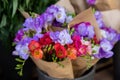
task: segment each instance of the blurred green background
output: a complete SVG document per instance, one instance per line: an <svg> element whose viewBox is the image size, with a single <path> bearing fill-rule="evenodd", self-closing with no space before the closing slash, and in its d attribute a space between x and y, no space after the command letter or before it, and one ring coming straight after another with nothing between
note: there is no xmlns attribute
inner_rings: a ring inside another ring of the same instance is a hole
<svg viewBox="0 0 120 80"><path fill-rule="evenodd" d="M45 9L52 4L57 3L55 2L59 0L0 0L0 41L2 44L7 50L7 51L11 50L11 46L13 41L13 39L15 35L15 34L17 31L21 26L24 21L24 17L20 14L19 10L24 10L28 12L34 12L40 14L43 12L44 12Z"/></svg>
<svg viewBox="0 0 120 80"><path fill-rule="evenodd" d="M33 70L36 70L34 69L33 68L34 63L29 59L28 59L26 64L25 65L23 73L24 75L23 77L19 77L17 74L17 71L14 69L16 64L18 64L15 61L15 56L12 55L12 50L13 52L14 48L12 45L13 39L14 41L15 34L18 30L19 29L22 27L22 23L23 23L25 19L24 18L21 14L19 10L24 10L28 12L34 12L40 14L45 11L46 8L52 4L56 3L59 0L0 0L0 80L33 80L32 78Z"/></svg>

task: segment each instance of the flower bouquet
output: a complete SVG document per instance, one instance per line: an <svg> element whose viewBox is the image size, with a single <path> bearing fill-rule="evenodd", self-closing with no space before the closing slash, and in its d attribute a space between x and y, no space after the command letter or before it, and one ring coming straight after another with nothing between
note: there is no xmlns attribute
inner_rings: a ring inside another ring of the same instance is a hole
<svg viewBox="0 0 120 80"><path fill-rule="evenodd" d="M67 12L65 8L57 5L53 5L49 7L48 7L46 11L43 14L39 15L32 14L28 19L27 17L25 21L23 24L23 28L22 28L18 31L14 40L15 45L15 51L13 51L13 55L16 55L20 57L15 60L22 63L15 66L18 71L19 75L22 75L23 65L24 65L26 60L30 57L40 70L41 70L49 75L49 76L57 78L65 78L72 79L78 77L79 77L87 70L95 64L99 59L104 58L108 58L112 56L113 55L112 48L118 38L118 34L116 32L109 28L104 27L100 29L98 26L97 21L99 22L100 15L98 17L96 12L96 16L94 16L95 12L90 8L82 12L76 16L74 15L76 14ZM108 37L108 34L112 35Z"/></svg>

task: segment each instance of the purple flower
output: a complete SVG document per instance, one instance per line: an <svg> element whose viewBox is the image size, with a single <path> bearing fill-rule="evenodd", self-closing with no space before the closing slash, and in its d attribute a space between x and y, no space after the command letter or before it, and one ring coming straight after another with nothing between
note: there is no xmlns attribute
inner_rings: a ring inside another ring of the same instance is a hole
<svg viewBox="0 0 120 80"><path fill-rule="evenodd" d="M49 7L48 7L46 11L46 13L52 13L53 14L57 12L58 10L58 6L57 5L53 5Z"/></svg>
<svg viewBox="0 0 120 80"><path fill-rule="evenodd" d="M59 40L59 36L60 32L58 31L54 32L50 32L50 38L55 42L57 42Z"/></svg>
<svg viewBox="0 0 120 80"><path fill-rule="evenodd" d="M89 26L87 30L88 30L88 38L93 38L95 34L94 29L94 27L93 26Z"/></svg>
<svg viewBox="0 0 120 80"><path fill-rule="evenodd" d="M66 21L66 23L70 23L73 19L73 17L71 16L67 16Z"/></svg>
<svg viewBox="0 0 120 80"><path fill-rule="evenodd" d="M116 31L109 27L108 29L108 27L104 27L102 30L102 36L108 40L108 42L109 40L112 45L113 45L118 41L120 36Z"/></svg>
<svg viewBox="0 0 120 80"><path fill-rule="evenodd" d="M112 50L113 47L111 43L106 39L102 39L100 43L100 46L104 51L108 51Z"/></svg>
<svg viewBox="0 0 120 80"><path fill-rule="evenodd" d="M97 0L86 0L86 2L90 5L94 5L96 1Z"/></svg>
<svg viewBox="0 0 120 80"><path fill-rule="evenodd" d="M39 27L41 29L44 25L45 22L42 16L37 16L39 17L34 18L34 25L36 31Z"/></svg>
<svg viewBox="0 0 120 80"><path fill-rule="evenodd" d="M23 29L20 29L17 33L15 37L14 42L16 42L16 43L22 40L23 36L24 36L24 32Z"/></svg>
<svg viewBox="0 0 120 80"><path fill-rule="evenodd" d="M20 44L16 45L15 49L17 50L13 51L13 55L17 55L21 57L21 58L26 60L27 58L28 60L29 54L30 53L28 48L28 44L27 43L23 45Z"/></svg>
<svg viewBox="0 0 120 80"><path fill-rule="evenodd" d="M32 29L33 26L34 28L34 20L31 16L30 18L27 18L24 23L23 26L28 28Z"/></svg>
<svg viewBox="0 0 120 80"><path fill-rule="evenodd" d="M87 29L87 27L85 23L80 23L82 24L79 24L76 30L80 36L86 36L88 34Z"/></svg>
<svg viewBox="0 0 120 80"><path fill-rule="evenodd" d="M59 23L64 23L66 18L66 13L61 11L57 12L55 15L56 21L61 22Z"/></svg>
<svg viewBox="0 0 120 80"><path fill-rule="evenodd" d="M73 42L69 33L67 30L65 30L58 32L59 31L55 32L50 32L50 36L53 41L57 43L59 43L63 45L67 44L71 44Z"/></svg>
<svg viewBox="0 0 120 80"><path fill-rule="evenodd" d="M100 11L95 11L95 13L94 14L98 24L99 28L101 28L105 26L104 21L103 23L102 15Z"/></svg>
<svg viewBox="0 0 120 80"><path fill-rule="evenodd" d="M43 37L43 34L37 33L33 36L33 40L39 41L38 40Z"/></svg>
<svg viewBox="0 0 120 80"><path fill-rule="evenodd" d="M89 24L91 23L89 23L85 22L87 23L82 23L78 25L75 26L75 30L74 34L77 35L81 36L82 37L93 38L95 34L94 29L94 27Z"/></svg>
<svg viewBox="0 0 120 80"><path fill-rule="evenodd" d="M69 34L68 30L64 30L62 31L61 31L59 35L59 39L58 42L63 45L67 44L71 44L73 41L71 38L70 34Z"/></svg>
<svg viewBox="0 0 120 80"><path fill-rule="evenodd" d="M113 52L111 51L105 51L101 48L100 47L99 54L94 54L94 57L99 59L104 58L109 58L113 56Z"/></svg>

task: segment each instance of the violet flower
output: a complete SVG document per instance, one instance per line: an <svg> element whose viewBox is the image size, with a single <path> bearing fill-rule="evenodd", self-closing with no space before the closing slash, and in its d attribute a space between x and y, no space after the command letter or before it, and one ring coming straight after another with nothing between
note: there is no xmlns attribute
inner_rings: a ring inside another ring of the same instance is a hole
<svg viewBox="0 0 120 80"><path fill-rule="evenodd" d="M94 5L96 1L97 0L86 0L86 2L90 5Z"/></svg>
<svg viewBox="0 0 120 80"><path fill-rule="evenodd" d="M95 57L100 59L101 58L108 58L113 56L113 52L111 51L113 47L111 43L106 39L102 39L100 43L100 47L99 52L100 53L94 54L94 58Z"/></svg>
<svg viewBox="0 0 120 80"><path fill-rule="evenodd" d="M21 44L16 45L15 49L17 50L13 51L13 55L17 55L21 57L21 58L26 60L27 58L28 60L29 54L30 53L28 48L28 44L26 43L25 45L21 45Z"/></svg>

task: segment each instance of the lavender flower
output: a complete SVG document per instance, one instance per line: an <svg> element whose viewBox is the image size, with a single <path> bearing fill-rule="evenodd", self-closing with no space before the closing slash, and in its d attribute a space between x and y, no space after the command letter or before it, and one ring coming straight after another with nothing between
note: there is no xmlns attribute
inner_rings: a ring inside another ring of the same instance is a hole
<svg viewBox="0 0 120 80"><path fill-rule="evenodd" d="M113 54L113 52L111 51L113 47L112 45L108 40L104 39L102 41L101 39L99 52L100 53L94 54L95 57L100 59L101 58L108 58L112 56Z"/></svg>
<svg viewBox="0 0 120 80"><path fill-rule="evenodd" d="M109 42L113 45L118 41L120 36L116 31L111 28L104 27L101 31L101 33L103 37L104 38L105 38L109 41L111 41Z"/></svg>
<svg viewBox="0 0 120 80"><path fill-rule="evenodd" d="M24 23L23 26L28 28L32 29L33 26L34 28L34 20L31 16L30 18L27 18Z"/></svg>
<svg viewBox="0 0 120 80"><path fill-rule="evenodd" d="M60 32L58 31L54 32L50 32L50 37L54 42L58 42L59 38L59 36Z"/></svg>
<svg viewBox="0 0 120 80"><path fill-rule="evenodd" d="M67 30L65 30L58 32L59 31L55 32L50 32L50 36L52 40L56 43L58 42L59 43L63 45L67 44L71 44L73 42L69 33Z"/></svg>
<svg viewBox="0 0 120 80"><path fill-rule="evenodd" d="M71 16L67 16L66 21L66 23L68 23L72 21L73 19L73 17Z"/></svg>
<svg viewBox="0 0 120 80"><path fill-rule="evenodd" d="M57 12L55 15L56 21L61 22L59 23L64 23L66 18L66 13L61 10L62 11ZM64 8L63 7L63 9L64 9Z"/></svg>
<svg viewBox="0 0 120 80"><path fill-rule="evenodd" d="M61 31L59 35L59 40L57 41L63 45L67 44L71 44L73 42L69 33L67 30L62 30L64 31Z"/></svg>
<svg viewBox="0 0 120 80"><path fill-rule="evenodd" d="M88 38L90 38L90 39L94 37L95 33L94 31L94 27L90 25L87 30L88 30Z"/></svg>
<svg viewBox="0 0 120 80"><path fill-rule="evenodd" d="M100 11L95 11L95 13L94 14L96 19L99 26L99 28L101 28L105 26L104 21L103 23L102 15Z"/></svg>
<svg viewBox="0 0 120 80"><path fill-rule="evenodd" d="M52 13L53 14L57 12L59 8L57 5L53 5L49 7L48 7L45 13Z"/></svg>
<svg viewBox="0 0 120 80"><path fill-rule="evenodd" d="M94 31L94 27L92 26L88 23L82 23L78 25L77 26L75 29L75 33L74 34L84 37L90 38L89 39L94 37L95 33Z"/></svg>
<svg viewBox="0 0 120 80"><path fill-rule="evenodd" d="M86 2L90 5L94 5L96 1L97 0L86 0Z"/></svg>
<svg viewBox="0 0 120 80"><path fill-rule="evenodd" d="M94 57L99 59L104 58L109 58L113 56L113 52L111 51L106 51L108 52L105 51L101 48L100 47L99 54L94 54Z"/></svg>
<svg viewBox="0 0 120 80"><path fill-rule="evenodd" d="M106 39L102 39L100 43L100 46L104 51L108 51L112 50L113 47L111 43Z"/></svg>
<svg viewBox="0 0 120 80"><path fill-rule="evenodd" d="M28 60L29 54L30 53L28 48L28 44L26 43L25 45L21 45L21 44L16 45L15 49L17 50L13 51L13 55L17 55L21 57L21 58L26 60L27 58Z"/></svg>

